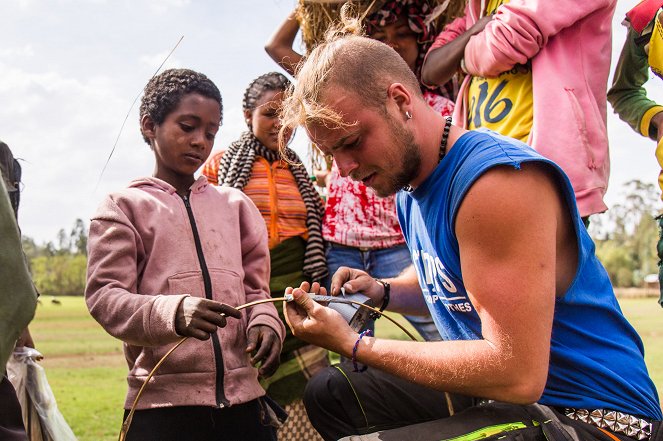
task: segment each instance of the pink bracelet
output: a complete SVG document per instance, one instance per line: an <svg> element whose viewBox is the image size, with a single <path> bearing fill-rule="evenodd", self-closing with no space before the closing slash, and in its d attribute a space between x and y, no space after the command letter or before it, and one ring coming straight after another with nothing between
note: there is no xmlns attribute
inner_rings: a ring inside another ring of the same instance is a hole
<svg viewBox="0 0 663 441"><path fill-rule="evenodd" d="M368 366L366 365L362 366L362 368L359 368L357 363L356 356L357 349L359 344L361 340L364 336L372 336L373 332L368 328L360 333L357 340L354 345L352 354L353 372L363 372L367 370Z"/></svg>

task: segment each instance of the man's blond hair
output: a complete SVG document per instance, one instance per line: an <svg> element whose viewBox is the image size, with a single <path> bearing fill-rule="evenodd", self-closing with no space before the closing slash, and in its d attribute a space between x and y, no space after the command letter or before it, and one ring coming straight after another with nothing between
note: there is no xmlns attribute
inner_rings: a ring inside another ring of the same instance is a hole
<svg viewBox="0 0 663 441"><path fill-rule="evenodd" d="M327 92L333 88L335 94L347 93L359 96L363 105L384 111L387 97L387 90L390 84L398 82L407 87L413 95L421 97L419 82L407 64L394 49L379 41L358 35L362 32L359 20L349 18L346 12L340 26L332 29L327 33L325 41L312 50L302 61L296 74L296 83L287 90L281 110L281 130L279 136L280 145L284 147L287 133L298 126L315 124L327 127L343 127L353 123L343 121L343 116L324 104Z"/></svg>

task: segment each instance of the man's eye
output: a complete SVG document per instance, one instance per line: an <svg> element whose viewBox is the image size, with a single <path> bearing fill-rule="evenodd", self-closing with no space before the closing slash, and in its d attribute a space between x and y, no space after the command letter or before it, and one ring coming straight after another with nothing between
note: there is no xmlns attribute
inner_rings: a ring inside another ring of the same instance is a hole
<svg viewBox="0 0 663 441"><path fill-rule="evenodd" d="M209 133L206 133L206 138L211 141L213 141L215 138L216 134L211 132L207 132Z"/></svg>
<svg viewBox="0 0 663 441"><path fill-rule="evenodd" d="M193 130L193 126L191 126L187 124L179 123L181 129L186 132L189 132Z"/></svg>
<svg viewBox="0 0 663 441"><path fill-rule="evenodd" d="M344 146L346 148L344 149L349 149L349 150L358 148L360 144L360 139L358 138L353 141L350 142Z"/></svg>

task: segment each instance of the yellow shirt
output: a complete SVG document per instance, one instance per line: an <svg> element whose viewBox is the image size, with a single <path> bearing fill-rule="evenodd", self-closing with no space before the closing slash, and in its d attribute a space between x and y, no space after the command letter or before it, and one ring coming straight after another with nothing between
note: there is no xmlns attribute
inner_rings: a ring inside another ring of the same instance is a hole
<svg viewBox="0 0 663 441"><path fill-rule="evenodd" d="M501 73L497 78L472 77L468 90L468 129L474 129L484 127L495 131L501 134L526 142L531 130L533 119L533 106L531 60L524 65L516 65L511 70ZM497 8L510 0L489 0L486 7L486 15L494 13Z"/></svg>

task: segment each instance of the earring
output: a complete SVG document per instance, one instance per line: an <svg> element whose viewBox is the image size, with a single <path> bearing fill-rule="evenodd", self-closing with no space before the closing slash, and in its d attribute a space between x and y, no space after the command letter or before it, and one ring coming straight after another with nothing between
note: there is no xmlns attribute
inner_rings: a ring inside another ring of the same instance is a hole
<svg viewBox="0 0 663 441"><path fill-rule="evenodd" d="M412 119L412 113L410 111L406 111L405 114L405 115L407 119L408 120Z"/></svg>

